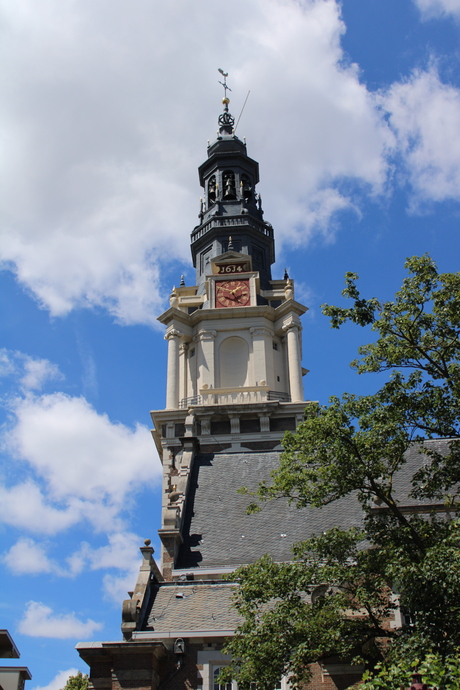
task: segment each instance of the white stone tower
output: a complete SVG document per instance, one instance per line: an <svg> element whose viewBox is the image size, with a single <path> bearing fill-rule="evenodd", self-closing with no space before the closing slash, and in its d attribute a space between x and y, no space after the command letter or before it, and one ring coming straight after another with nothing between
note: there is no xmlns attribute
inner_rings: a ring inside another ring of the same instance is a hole
<svg viewBox="0 0 460 690"><path fill-rule="evenodd" d="M258 164L247 155L246 144L233 133L234 120L228 111L229 99L223 98L224 111L219 118L219 131L216 141L208 146L208 158L199 168L200 183L204 189L199 218L200 223L191 234L191 250L196 273L196 285L173 288L170 299L170 308L158 318L165 325L168 350L166 409L151 413L155 428L153 434L164 468L161 539L163 544L163 574L166 579L171 579L182 540L181 532L191 469L195 453L234 453L277 450L284 431L293 430L302 419L305 406L302 377L305 372L301 366L301 316L308 309L294 299L294 284L286 274L282 280L271 280L271 266L275 260L273 227L263 220L261 200L255 189L259 179Z"/></svg>

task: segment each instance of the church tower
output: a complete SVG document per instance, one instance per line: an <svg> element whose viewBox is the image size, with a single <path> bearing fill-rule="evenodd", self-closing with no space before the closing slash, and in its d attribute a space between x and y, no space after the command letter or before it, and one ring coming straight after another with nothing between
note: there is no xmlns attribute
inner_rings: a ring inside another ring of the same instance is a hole
<svg viewBox="0 0 460 690"><path fill-rule="evenodd" d="M171 579L179 554L193 458L198 450L202 453L238 453L277 450L284 431L293 430L302 419L305 406L302 379L305 372L301 366L301 316L307 308L294 299L294 283L286 274L283 279L272 280L271 267L275 260L273 228L263 217L261 197L255 189L259 179L258 163L248 156L246 145L234 133L234 119L229 112L229 99L225 97L216 140L208 146L207 159L198 169L203 193L200 203L199 225L191 233L191 252L196 274L196 285L173 288L170 299L170 308L158 318L165 325L168 350L166 410L151 412L155 428L154 437L164 468L161 536L163 547L162 561L164 578Z"/></svg>
<svg viewBox="0 0 460 690"><path fill-rule="evenodd" d="M168 309L158 318L167 332L167 384L165 409L152 411L153 437L163 465L160 567L155 561L149 539L141 549L142 561L136 585L122 605L122 642L79 643L77 650L91 668L90 689L109 690L220 690L216 679L223 664L230 662L223 650L224 640L233 634L239 619L230 602L235 584L222 577L268 553L278 562L292 560L290 545L306 536L306 514L283 500L270 502L260 514L246 515L249 498L237 491L243 486L253 489L279 465L280 443L286 430L294 430L304 417L303 370L301 366L301 317L308 309L294 299L294 283L286 273L282 279L272 279L271 268L275 260L273 227L264 219L261 198L256 189L259 179L258 163L247 155L246 143L236 136L224 79L225 96L216 140L208 146L206 161L199 168L199 180L203 189L198 224L191 233L191 254L196 273L196 285L173 288ZM336 516L326 509L322 512L322 528L336 524Z"/></svg>
<svg viewBox="0 0 460 690"><path fill-rule="evenodd" d="M273 228L263 217L261 198L255 189L259 181L258 163L247 155L246 144L236 136L226 96L216 141L208 146L207 160L198 169L203 192L198 225L191 233L191 251L196 274L195 286L181 285L171 293L169 309L159 317L166 329L168 348L166 408L152 412L153 435L163 466L160 567L154 559L150 539L141 547L142 561L136 585L122 605L122 641L78 643L77 650L90 667L90 690L238 690L234 682L223 687L218 681L221 668L231 660L225 652L225 643L241 622L231 600L238 583L230 581L233 571L268 554L278 563L292 561L291 545L315 534L321 534L335 526L362 529L362 509L354 494L319 509L309 506L299 510L284 498L267 502L259 513L246 514L250 497L238 491L243 486L252 491L279 466L281 439L286 430L294 430L304 417L305 405L302 383L300 318L307 308L294 299L294 284L285 273L284 279L272 279L271 268L275 258ZM359 682L364 668L334 656L312 665L312 679L307 689L342 690ZM407 461L419 468L422 456L418 444L407 452ZM277 683L277 690L291 690L286 676ZM399 627L396 610L390 627ZM429 512L434 506L421 507L422 512ZM410 496L410 485L401 494ZM418 506L407 504L410 513ZM324 591L319 583L318 596Z"/></svg>

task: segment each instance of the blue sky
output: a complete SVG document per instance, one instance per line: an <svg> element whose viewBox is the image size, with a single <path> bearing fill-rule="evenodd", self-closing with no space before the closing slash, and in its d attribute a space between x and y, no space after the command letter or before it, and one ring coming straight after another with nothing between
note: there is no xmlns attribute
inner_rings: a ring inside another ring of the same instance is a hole
<svg viewBox="0 0 460 690"><path fill-rule="evenodd" d="M0 253L1 375L0 566L2 587L0 627L8 627L33 675L28 688L60 689L70 669L86 669L74 649L76 641L120 639L121 602L135 582L141 543L149 536L158 552L160 465L150 435L149 410L164 407L166 344L156 318L167 306L170 289L184 273L187 284L194 284L188 237L197 222L200 191L196 169L206 156L206 141L215 137L221 97L217 67L228 70L232 113L237 117L249 90L250 94L236 134L247 137L249 155L259 161L265 218L274 225L277 248L274 278L281 278L285 265L296 282L296 297L311 308L304 318L303 363L310 371L305 381L306 398L325 402L333 393L372 391L379 381L355 374L349 366L358 345L372 337L362 330L331 331L319 305L339 302L345 271L358 272L364 295L389 299L401 283L405 257L430 252L442 271L459 271L460 159L460 0L237 0L233 2L136 0L0 0L3 105L1 111L3 185Z"/></svg>

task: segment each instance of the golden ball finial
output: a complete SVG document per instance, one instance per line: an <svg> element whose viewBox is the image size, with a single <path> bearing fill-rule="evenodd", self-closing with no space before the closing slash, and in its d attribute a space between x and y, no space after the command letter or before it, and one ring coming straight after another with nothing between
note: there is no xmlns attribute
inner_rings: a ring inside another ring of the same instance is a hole
<svg viewBox="0 0 460 690"><path fill-rule="evenodd" d="M229 104L230 100L226 97L225 97L222 99L222 103L225 104Z"/></svg>

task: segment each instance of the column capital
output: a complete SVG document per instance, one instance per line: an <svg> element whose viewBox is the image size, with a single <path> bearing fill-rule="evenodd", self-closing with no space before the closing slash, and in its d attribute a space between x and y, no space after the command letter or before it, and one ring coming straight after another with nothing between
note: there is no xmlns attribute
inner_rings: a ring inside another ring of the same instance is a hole
<svg viewBox="0 0 460 690"><path fill-rule="evenodd" d="M213 330L200 330L194 337L194 341L198 342L199 341L207 341L214 340L217 334L217 331Z"/></svg>
<svg viewBox="0 0 460 690"><path fill-rule="evenodd" d="M291 323L288 323L282 327L283 332L287 333L288 331L292 330L298 333L301 329L300 325L294 322L289 322Z"/></svg>
<svg viewBox="0 0 460 690"><path fill-rule="evenodd" d="M166 340L170 340L172 338L180 338L183 334L178 330L174 328L170 328L166 333L164 337Z"/></svg>

